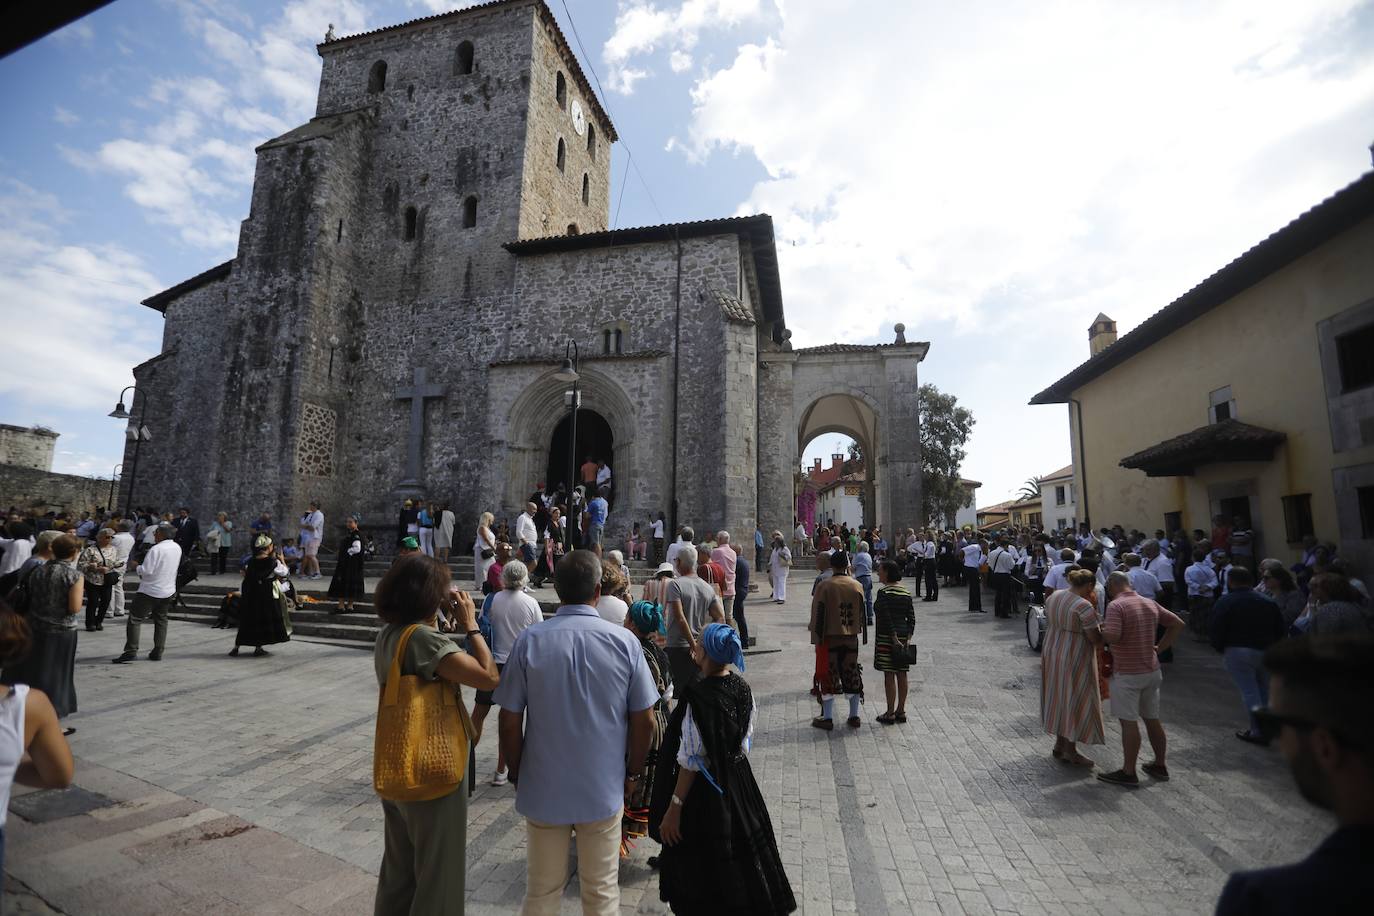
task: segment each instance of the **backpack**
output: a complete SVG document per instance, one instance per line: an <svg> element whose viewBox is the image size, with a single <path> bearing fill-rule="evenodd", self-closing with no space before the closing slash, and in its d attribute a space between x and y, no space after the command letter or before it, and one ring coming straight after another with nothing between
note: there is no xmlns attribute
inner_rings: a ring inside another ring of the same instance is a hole
<svg viewBox="0 0 1374 916"><path fill-rule="evenodd" d="M490 610L495 593L489 593L484 599L481 610L477 619L477 627L489 649L494 649L492 634L492 624L490 616Z"/></svg>

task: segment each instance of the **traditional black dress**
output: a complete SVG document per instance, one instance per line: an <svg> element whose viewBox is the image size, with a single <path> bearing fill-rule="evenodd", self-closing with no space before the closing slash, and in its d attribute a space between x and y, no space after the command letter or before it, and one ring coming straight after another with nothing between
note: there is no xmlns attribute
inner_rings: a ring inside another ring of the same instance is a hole
<svg viewBox="0 0 1374 916"><path fill-rule="evenodd" d="M277 585L275 571L278 560L273 556L251 558L245 571L239 605L239 625L235 641L235 646L265 646L289 641L282 609L281 590Z"/></svg>
<svg viewBox="0 0 1374 916"><path fill-rule="evenodd" d="M364 575L366 552L361 532L351 531L345 534L339 545L336 567L327 593L330 598L348 600L355 600L365 596L366 590ZM356 544L359 549L350 555L349 550Z"/></svg>
<svg viewBox="0 0 1374 916"><path fill-rule="evenodd" d="M651 837L661 842L658 829L676 786L683 722L688 707L707 754L704 765L719 790L700 772L683 804L680 821L682 837L677 846L665 847L659 858L661 877L660 896L675 914L785 914L796 910L796 902L779 855L771 821L746 754L741 748L753 709L752 689L737 673L699 679L679 689L680 695L659 752L649 820Z"/></svg>

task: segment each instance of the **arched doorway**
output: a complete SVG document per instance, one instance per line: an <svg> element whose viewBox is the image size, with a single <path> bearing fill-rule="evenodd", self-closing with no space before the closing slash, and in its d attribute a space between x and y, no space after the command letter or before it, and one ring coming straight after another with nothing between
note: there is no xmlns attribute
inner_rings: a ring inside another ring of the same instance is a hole
<svg viewBox="0 0 1374 916"><path fill-rule="evenodd" d="M577 413L576 446L570 455L571 414L565 414L555 427L551 436L545 480L551 491L561 483L569 487L568 476L571 458L580 466L589 456L594 460L603 460L615 473L616 467L614 455L614 435L609 423L600 413L582 407Z"/></svg>

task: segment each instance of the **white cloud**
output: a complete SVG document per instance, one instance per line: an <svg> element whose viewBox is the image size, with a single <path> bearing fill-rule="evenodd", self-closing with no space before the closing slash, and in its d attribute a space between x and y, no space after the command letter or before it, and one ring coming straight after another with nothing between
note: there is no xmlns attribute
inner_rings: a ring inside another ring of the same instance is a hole
<svg viewBox="0 0 1374 916"><path fill-rule="evenodd" d="M23 323L21 334L11 336L7 350L9 370L0 377L0 396L13 401L12 409L43 419L49 411L101 407L123 385L133 382L130 367L158 352L157 324L146 320L135 303L160 289L163 284L146 269L140 258L118 245L79 245L60 242L58 227L68 220L56 198L10 178L0 181L0 251L6 252L4 269L0 271L0 301L16 313L37 317Z"/></svg>
<svg viewBox="0 0 1374 916"><path fill-rule="evenodd" d="M669 67L674 72L683 72L690 68L692 61L690 50L695 47L703 31L711 28L726 29L759 19L762 14L761 0L686 0L675 10L660 8L648 0L621 0L612 34L603 45L602 56L608 68L608 78L612 91L627 95L633 92L636 83L650 75L646 67L633 65L632 60L651 54L662 48L669 48Z"/></svg>
<svg viewBox="0 0 1374 916"><path fill-rule="evenodd" d="M55 106L53 117L54 121L64 126L72 126L80 122L80 117L69 110L61 106Z"/></svg>
<svg viewBox="0 0 1374 916"><path fill-rule="evenodd" d="M778 28L739 48L727 66L705 73L693 87L691 121L673 145L698 162L718 151L752 153L767 171L739 210L774 214L789 323L800 346L829 340L890 339L892 323L904 321L913 340L937 336L927 365L981 416L972 476L1013 489L1026 475L1052 470L1068 452L1061 414L1023 407L1028 397L1086 357L1086 326L1100 309L1126 330L1367 167L1367 127L1374 114L1374 53L1334 43L1355 0L1259 5L1236 1L1200 7L1017 3L997 7L788 1ZM620 48L652 48L673 13L635 5L637 30L627 29ZM996 457L1008 442L1028 443L1030 467L999 468ZM939 363L951 351L970 357L959 367Z"/></svg>

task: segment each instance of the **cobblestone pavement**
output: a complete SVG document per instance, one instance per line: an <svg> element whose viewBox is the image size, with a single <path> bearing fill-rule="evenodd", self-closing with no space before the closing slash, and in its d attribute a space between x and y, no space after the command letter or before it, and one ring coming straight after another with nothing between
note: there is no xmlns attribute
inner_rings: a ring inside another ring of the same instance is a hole
<svg viewBox="0 0 1374 916"><path fill-rule="evenodd" d="M1254 748L1232 737L1242 718L1238 697L1212 651L1186 637L1165 677L1164 712L1173 781L1125 791L1055 763L1038 723L1039 658L1026 648L1021 623L966 613L963 589L946 590L938 603L917 603L920 664L913 672L908 725L885 728L871 721L882 709L882 676L866 670L865 725L828 734L808 727L817 708L808 695L811 662L803 587L783 606L752 598L747 612L760 648L781 650L749 657L747 674L760 706L752 761L772 815L787 868L803 913L1209 913L1228 871L1298 859L1330 829L1327 820L1299 800L1277 751ZM109 665L122 643L122 626L81 635L77 674L81 712L71 718L80 785L122 774L255 828L259 837L326 858L348 875L343 896L308 882L293 890L290 908L246 891L261 878L257 858L220 855L186 859L181 888L198 886L196 869L208 869L210 888L223 889L218 912L370 912L356 877L374 875L381 856L381 812L370 786L372 725L377 693L368 650L301 639L278 648L269 659L226 658L233 633L174 621L164 662ZM496 749L490 737L478 748L478 785L469 816L468 913L512 913L524 890L523 822L513 809L514 789L489 787ZM36 829L11 816L8 866L35 892L73 914L111 912L98 903L108 871L51 870ZM621 868L624 912L663 913L645 842ZM1108 769L1120 764L1119 729L1109 724L1107 746L1085 750ZM165 896L168 884L123 883L133 913L140 891ZM578 912L575 878L565 896L564 913Z"/></svg>

